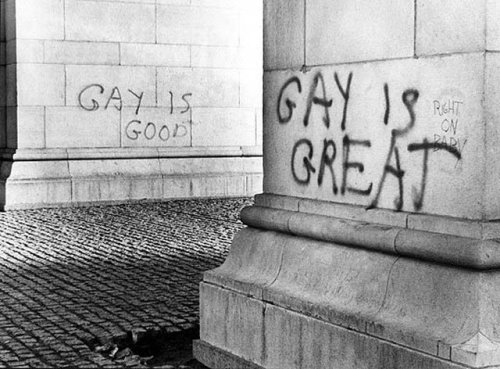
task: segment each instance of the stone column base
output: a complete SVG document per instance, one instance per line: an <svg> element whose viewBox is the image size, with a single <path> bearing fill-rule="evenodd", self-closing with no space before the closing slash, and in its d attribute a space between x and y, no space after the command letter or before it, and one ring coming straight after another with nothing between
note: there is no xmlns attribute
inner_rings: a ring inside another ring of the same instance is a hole
<svg viewBox="0 0 500 369"><path fill-rule="evenodd" d="M77 206L96 203L102 204L119 203L134 201L160 201L166 199L217 197L251 196L262 190L262 157L224 157L225 152L217 153L221 156L205 157L176 156L174 151L171 156L160 157L156 151L132 151L125 157L122 151L102 150L96 153L90 150L79 152L40 150L19 150L14 156L4 158L0 167L0 206L2 210L45 207Z"/></svg>
<svg viewBox="0 0 500 369"><path fill-rule="evenodd" d="M412 369L490 368L500 366L500 269L500 244L494 239L455 236L418 229L329 217L275 208L271 205L286 203L257 197L257 206L244 209L241 219L251 227L240 232L234 240L229 257L221 267L206 273L200 287L200 341L195 351L197 358L212 368L224 368L229 357L238 358L248 364L263 368ZM377 210L364 216L389 222L400 216ZM471 235L479 223L463 221L464 232L469 226ZM442 223L451 223L451 219L442 219Z"/></svg>

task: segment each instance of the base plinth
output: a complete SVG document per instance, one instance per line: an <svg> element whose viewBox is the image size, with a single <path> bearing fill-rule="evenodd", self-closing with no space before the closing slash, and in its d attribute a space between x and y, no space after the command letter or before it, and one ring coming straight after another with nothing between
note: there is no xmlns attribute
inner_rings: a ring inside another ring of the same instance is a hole
<svg viewBox="0 0 500 369"><path fill-rule="evenodd" d="M259 368L410 369L473 368L500 367L500 294L497 287L500 283L497 254L484 251L496 246L496 241L452 236L421 230L416 231L367 223L356 224L347 220L342 221L347 228L355 227L357 233L349 239L336 227L339 220L322 218L309 214L258 207L243 210L242 219L253 226L240 232L234 240L229 257L221 267L206 273L200 287L200 341L195 351L198 358L212 368L225 368L229 356ZM306 237L298 231L301 227L310 234ZM454 250L465 251L458 258ZM286 223L278 221L288 216ZM430 253L433 248L440 251Z"/></svg>

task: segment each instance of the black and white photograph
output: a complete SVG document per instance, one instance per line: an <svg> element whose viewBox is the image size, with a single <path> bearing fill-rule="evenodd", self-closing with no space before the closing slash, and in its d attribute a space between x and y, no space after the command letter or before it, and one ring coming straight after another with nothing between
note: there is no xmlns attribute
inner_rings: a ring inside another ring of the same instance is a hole
<svg viewBox="0 0 500 369"><path fill-rule="evenodd" d="M0 0L0 363L0 368L282 369L500 369L500 144L500 0Z"/></svg>

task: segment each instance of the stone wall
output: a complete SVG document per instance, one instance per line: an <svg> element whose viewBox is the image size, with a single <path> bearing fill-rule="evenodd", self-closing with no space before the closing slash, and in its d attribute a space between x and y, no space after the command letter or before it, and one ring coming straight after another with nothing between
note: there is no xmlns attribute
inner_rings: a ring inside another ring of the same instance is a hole
<svg viewBox="0 0 500 369"><path fill-rule="evenodd" d="M5 207L33 206L53 204L74 204L98 201L114 201L202 196L248 195L260 191L261 175L261 148L262 4L257 1L207 0L5 0L1 2L6 71L5 132L0 142L3 147L2 177Z"/></svg>
<svg viewBox="0 0 500 369"><path fill-rule="evenodd" d="M386 209L478 219L497 219L500 215L500 198L496 193L500 169L498 158L499 110L495 101L497 93L500 34L497 20L500 8L495 1L369 1L357 0L335 1L294 1L272 0L265 3L265 85L265 151L269 154L265 166L265 192Z"/></svg>

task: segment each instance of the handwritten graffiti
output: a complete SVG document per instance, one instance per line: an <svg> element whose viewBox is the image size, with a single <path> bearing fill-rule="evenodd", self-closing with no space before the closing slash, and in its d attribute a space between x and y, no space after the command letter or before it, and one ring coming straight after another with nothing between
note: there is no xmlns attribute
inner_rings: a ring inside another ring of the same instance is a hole
<svg viewBox="0 0 500 369"><path fill-rule="evenodd" d="M126 104L134 107L134 111L135 117L140 114L145 94L145 91L136 91L129 89L123 92L120 88L115 86L107 90L102 84L91 84L82 89L78 95L78 103L80 107L86 111L91 112L102 110L114 109L121 112ZM177 97L180 103L179 110L179 114L188 116L187 120L184 118L178 123L168 125L135 118L129 121L125 126L125 137L133 142L143 138L148 141L157 140L164 143L168 142L171 138L180 138L189 135L188 127L191 122L191 107L190 103L191 93L185 93ZM174 115L174 106L176 106L176 95L171 91L169 91L170 100L169 115Z"/></svg>
<svg viewBox="0 0 500 369"><path fill-rule="evenodd" d="M125 134L127 138L134 141L138 139L142 136L147 140L150 141L156 138L160 139L161 141L166 142L172 137L184 137L188 134L188 130L185 124L175 124L174 128L170 127L166 124L161 124L150 122L146 123L136 119L134 119L128 123L125 129Z"/></svg>
<svg viewBox="0 0 500 369"><path fill-rule="evenodd" d="M467 138L457 137L459 124L461 121L461 115L464 104L464 101L453 99L439 99L433 101L433 114L437 119L440 128L438 132L434 134L434 143L438 144L434 149L435 151L440 150L439 147L452 147L461 153L467 143Z"/></svg>
<svg viewBox="0 0 500 369"><path fill-rule="evenodd" d="M340 150L333 138L325 137L319 148L309 138L302 138L296 141L292 148L290 166L293 179L299 186L309 186L314 179L319 187L325 186L328 177L331 181L331 193L336 196L344 196L348 193L356 196L369 197L368 208L376 208L387 182L391 178L397 182L397 193L393 194L394 210L401 211L404 205L405 179L407 163L403 162L402 150L409 154L421 152L423 157L421 162L415 156L416 162L421 163L420 183L411 186L412 205L415 211L420 211L424 203L427 184L430 153L440 151L460 161L466 140L460 143L458 139L453 140L434 137L433 141L425 136L421 141L407 143L408 137L417 124L416 106L419 102L420 92L413 87L402 91L400 103L407 114L406 121L397 122L391 115L391 108L396 108L390 97L391 87L386 83L381 86L383 97L381 101L384 111L381 123L384 127L392 125L396 127L390 130L388 150L385 154L385 163L377 181L368 181L365 185L351 183L349 178L354 173L361 174L365 173L365 164L359 160L352 160L353 151L368 155L373 145L371 140L366 138L352 137L348 132L348 113L351 94L355 79L352 72L342 79L337 72L332 75L342 103L338 107L341 118L340 127L343 137ZM277 109L278 122L282 125L287 125L294 119L300 103L304 104L304 116L300 120L304 127L309 127L314 108L321 114L321 120L328 133L333 124L331 110L334 106L332 96L328 96L324 74L320 71L314 74L308 91L304 91L304 83L297 75L289 79L283 84L278 96ZM434 101L435 114L443 118L441 128L444 133L452 132L456 134L459 113L463 105L462 101L439 102ZM335 172L335 161L340 161L340 173ZM450 112L457 116L450 117Z"/></svg>

